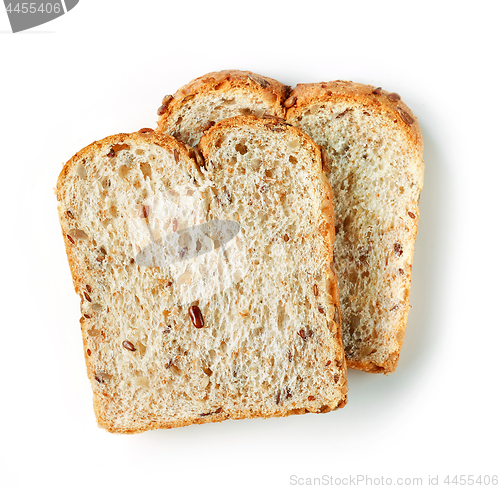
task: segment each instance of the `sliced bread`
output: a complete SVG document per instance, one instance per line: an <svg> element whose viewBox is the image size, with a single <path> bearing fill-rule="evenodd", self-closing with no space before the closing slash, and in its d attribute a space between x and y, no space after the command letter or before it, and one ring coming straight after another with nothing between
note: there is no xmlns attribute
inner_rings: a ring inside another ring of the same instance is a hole
<svg viewBox="0 0 500 489"><path fill-rule="evenodd" d="M262 104L254 111L248 102L256 97L254 84L237 82L232 74L250 72L219 72L198 78L179 91L170 106L171 96L166 99L167 104L160 108L159 129L173 131L173 121L178 120L175 130L184 139L195 144L211 123L237 113L250 111L259 116L267 114L283 117L309 134L316 142L324 147L325 170L334 189L338 238L334 246L339 271L342 302L344 341L349 367L372 372L390 373L396 368L405 331L408 312L412 261L418 221L418 200L423 181L423 143L417 119L396 94L371 86L342 81L299 85L290 93L285 86L273 80L271 85L279 91L282 109L275 104L266 108ZM212 107L209 118L205 105ZM199 93L199 101L194 103ZM226 105L229 99L230 110Z"/></svg>
<svg viewBox="0 0 500 489"><path fill-rule="evenodd" d="M334 244L334 254L341 296L344 346L349 367L372 372L390 373L396 368L404 336L408 313L413 254L419 216L418 202L423 183L423 143L417 119L396 93L390 93L380 88L349 82L335 82L297 85L288 98L287 121L302 129L324 148L325 169L333 189L336 217L336 240Z"/></svg>
<svg viewBox="0 0 500 489"><path fill-rule="evenodd" d="M213 126L202 139L196 152L174 138L149 131L133 134L119 134L94 143L77 153L62 169L57 186L59 216L75 289L81 300L81 326L87 370L94 394L94 407L99 425L113 433L131 433L232 419L280 416L310 412L322 413L345 405L347 389L335 277L330 270L333 210L331 189L322 173L320 149L307 135L285 123L242 116Z"/></svg>
<svg viewBox="0 0 500 489"><path fill-rule="evenodd" d="M173 95L165 96L158 110L158 131L162 133L172 135L192 146L196 146L205 130L220 120L241 115L255 115L260 117L265 114L283 118L286 113L282 104L287 97L289 88L274 79L256 74L249 71L226 70L207 74L192 81L180 89Z"/></svg>

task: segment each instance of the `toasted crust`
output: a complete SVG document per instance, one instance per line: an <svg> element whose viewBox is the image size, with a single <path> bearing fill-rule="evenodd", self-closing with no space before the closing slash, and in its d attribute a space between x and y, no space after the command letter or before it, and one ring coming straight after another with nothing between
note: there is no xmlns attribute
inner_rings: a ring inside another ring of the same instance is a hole
<svg viewBox="0 0 500 489"><path fill-rule="evenodd" d="M396 124L399 131L405 135L408 146L413 148L417 156L414 161L415 167L411 170L418 176L420 193L423 183L424 166L423 161L423 141L417 118L397 94L373 86L355 83L348 81L334 81L323 83L300 84L295 87L290 94L286 118L290 123L297 123L298 118L310 107L318 103L341 104L369 109ZM375 363L369 360L354 359L347 353L347 367L374 373L391 373L396 369L405 333L407 318L410 307L409 295L400 307L397 316L392 325L392 329L399 345L398 349L392 353L388 359L382 363ZM409 261L410 271L413 258L413 247L416 240L418 224L418 202L415 202L415 218L407 225L409 229L405 243L411 250ZM409 291L411 283L411 273L407 273L403 280L403 287Z"/></svg>
<svg viewBox="0 0 500 489"><path fill-rule="evenodd" d="M209 73L193 80L177 91L168 102L168 96L164 98L164 102L157 111L160 115L158 122L158 131L162 133L170 133L174 124L175 116L192 98L206 96L212 94L228 94L242 90L248 93L252 93L265 101L269 108L269 113L284 118L285 110L282 104L287 98L290 88L271 78L262 76L249 71L229 70Z"/></svg>

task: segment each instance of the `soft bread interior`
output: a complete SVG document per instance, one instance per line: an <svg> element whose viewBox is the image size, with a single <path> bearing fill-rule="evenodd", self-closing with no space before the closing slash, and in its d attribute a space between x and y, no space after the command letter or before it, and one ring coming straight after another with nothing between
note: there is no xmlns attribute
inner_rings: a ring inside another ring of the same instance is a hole
<svg viewBox="0 0 500 489"><path fill-rule="evenodd" d="M240 90L232 90L225 92L216 91L200 94L181 105L169 121L165 129L166 133L174 135L191 146L197 145L204 131L210 123L214 123L224 119L242 115L255 115L259 117L265 114L278 115L271 104L258 92L244 92Z"/></svg>

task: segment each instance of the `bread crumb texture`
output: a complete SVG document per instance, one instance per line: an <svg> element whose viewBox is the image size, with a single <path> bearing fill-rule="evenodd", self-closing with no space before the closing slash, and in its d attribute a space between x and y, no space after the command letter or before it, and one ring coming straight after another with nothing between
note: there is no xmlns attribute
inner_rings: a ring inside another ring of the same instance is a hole
<svg viewBox="0 0 500 489"><path fill-rule="evenodd" d="M57 187L59 215L75 289L81 300L81 327L88 374L94 393L94 407L99 425L114 433L130 433L231 419L280 416L310 412L326 412L345 405L347 386L334 278L329 270L333 240L329 230L333 214L331 190L322 175L320 151L308 136L286 124L242 116L211 127L201 140L199 156L175 138L151 132L139 134L118 134L92 144L73 157L62 170ZM217 235L208 223L234 223Z"/></svg>

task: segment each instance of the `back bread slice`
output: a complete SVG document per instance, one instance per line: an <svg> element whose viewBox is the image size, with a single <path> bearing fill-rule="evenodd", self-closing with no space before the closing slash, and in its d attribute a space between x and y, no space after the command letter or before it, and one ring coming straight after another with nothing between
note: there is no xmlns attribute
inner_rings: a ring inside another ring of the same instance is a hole
<svg viewBox="0 0 500 489"><path fill-rule="evenodd" d="M284 118L285 111L281 104L286 99L289 88L274 79L256 74L249 71L226 70L218 72L209 73L192 81L177 91L174 95L164 97L162 104L158 110L159 119L158 124L158 132L172 135L192 146L196 146L204 131L213 124L223 119L243 115L255 115L261 118L264 114Z"/></svg>
<svg viewBox="0 0 500 489"><path fill-rule="evenodd" d="M334 244L334 253L341 295L344 346L349 367L372 372L390 373L396 368L404 336L408 312L413 253L419 215L418 202L423 183L423 143L417 120L397 94L366 85L339 81L335 82L298 85L292 92L288 102L287 121L302 129L327 151L329 159L328 177L333 189L336 213L336 240Z"/></svg>
<svg viewBox="0 0 500 489"><path fill-rule="evenodd" d="M309 137L292 127L271 121L242 118L214 126L201 141L196 163L188 147L174 138L153 133L115 135L87 146L66 164L58 180L57 193L60 220L75 288L81 299L81 327L88 374L94 394L94 407L99 425L113 433L129 433L233 419L279 416L309 412L325 412L345 405L347 388L340 330L336 322L337 291L328 268L333 246L329 223L333 216L331 189L322 175L320 152ZM219 225L226 223L238 231L224 237Z"/></svg>

